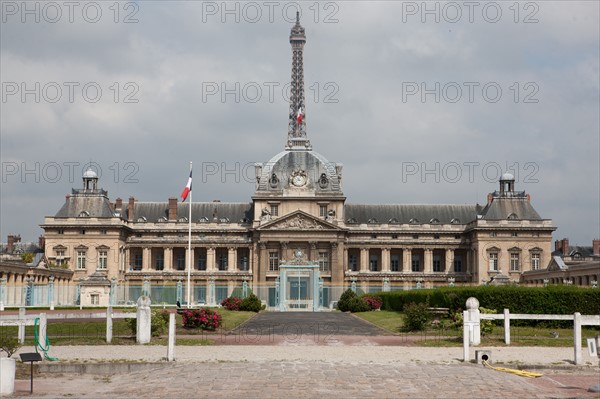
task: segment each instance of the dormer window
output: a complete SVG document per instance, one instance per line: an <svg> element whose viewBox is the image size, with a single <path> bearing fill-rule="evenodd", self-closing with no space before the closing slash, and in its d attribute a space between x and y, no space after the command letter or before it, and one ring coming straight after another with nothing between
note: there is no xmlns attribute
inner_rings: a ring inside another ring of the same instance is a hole
<svg viewBox="0 0 600 399"><path fill-rule="evenodd" d="M140 223L145 223L147 221L146 217L142 217L144 216L137 218L137 222Z"/></svg>
<svg viewBox="0 0 600 399"><path fill-rule="evenodd" d="M430 224L439 224L440 222L437 218L434 218L430 219Z"/></svg>
<svg viewBox="0 0 600 399"><path fill-rule="evenodd" d="M359 222L354 218L350 218L345 221L349 224L356 224Z"/></svg>
<svg viewBox="0 0 600 399"><path fill-rule="evenodd" d="M157 222L162 223L166 222L169 220L165 217L163 216L159 218L158 217Z"/></svg>
<svg viewBox="0 0 600 399"><path fill-rule="evenodd" d="M178 219L178 222L183 223L184 223L188 222L188 218L186 217L182 217Z"/></svg>
<svg viewBox="0 0 600 399"><path fill-rule="evenodd" d="M209 221L210 220L206 217L203 217L199 219L199 222L202 223L208 223Z"/></svg>
<svg viewBox="0 0 600 399"><path fill-rule="evenodd" d="M412 218L409 220L409 224L419 224L419 220L416 218Z"/></svg>
<svg viewBox="0 0 600 399"><path fill-rule="evenodd" d="M510 220L517 220L518 218L517 214L513 213L512 213L508 215L507 219Z"/></svg>
<svg viewBox="0 0 600 399"><path fill-rule="evenodd" d="M89 212L85 211L81 211L78 216L79 217L81 218L90 217L90 216Z"/></svg>
<svg viewBox="0 0 600 399"><path fill-rule="evenodd" d="M387 222L390 224L398 224L399 222L397 218L392 218Z"/></svg>
<svg viewBox="0 0 600 399"><path fill-rule="evenodd" d="M461 223L460 219L456 218L452 218L450 223L453 224L459 224Z"/></svg>
<svg viewBox="0 0 600 399"><path fill-rule="evenodd" d="M377 224L378 222L376 218L370 218L368 221L369 224Z"/></svg>

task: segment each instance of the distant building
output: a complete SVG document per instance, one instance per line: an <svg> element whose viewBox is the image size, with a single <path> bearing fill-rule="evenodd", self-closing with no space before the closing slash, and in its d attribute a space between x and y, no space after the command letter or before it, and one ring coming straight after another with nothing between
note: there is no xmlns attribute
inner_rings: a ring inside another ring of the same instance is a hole
<svg viewBox="0 0 600 399"><path fill-rule="evenodd" d="M498 191L488 194L486 205L472 204L431 205L419 204L348 204L342 189L343 167L314 151L307 135L307 121L311 118L305 107L303 50L306 40L304 29L297 20L291 32L292 60L291 100L288 115L288 130L283 151L255 167L256 185L250 203L194 202L191 206L192 250L188 253L188 221L190 204L172 197L163 202L142 202L132 197L126 202L118 198L112 203L106 191L99 188L97 174L90 170L84 172L82 188L72 190L57 213L44 219L46 257L50 266L68 267L76 284L87 287L90 297L81 297L81 303L103 303L107 285L118 285L117 302L135 300L143 286L151 286L153 300L175 302L175 297L166 293L177 287L177 299L181 299L181 287L190 271L194 303L217 303L246 283L271 307L297 306L315 309L306 302L318 298L323 307L337 299L345 288L356 287L369 291L461 284L476 285L491 281L518 282L525 271L543 269L551 261L552 220L542 218L531 205L529 194L515 190L515 178L508 172L501 177ZM97 294L88 289L99 280Z"/></svg>
<svg viewBox="0 0 600 399"><path fill-rule="evenodd" d="M538 285L549 284L563 284L583 286L593 286L597 287L600 275L600 239L594 239L591 246L570 246L567 238L555 241L555 249L552 253L552 259L546 269L525 272L521 280L525 283Z"/></svg>

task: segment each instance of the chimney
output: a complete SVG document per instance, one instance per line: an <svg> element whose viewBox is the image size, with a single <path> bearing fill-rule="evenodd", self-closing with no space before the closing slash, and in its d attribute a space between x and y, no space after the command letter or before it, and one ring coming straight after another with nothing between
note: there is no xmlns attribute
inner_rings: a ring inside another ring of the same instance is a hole
<svg viewBox="0 0 600 399"><path fill-rule="evenodd" d="M12 234L7 236L7 243L6 252L10 254L12 254L14 250L14 238L15 238Z"/></svg>
<svg viewBox="0 0 600 399"><path fill-rule="evenodd" d="M529 193L526 194L527 202L530 203L531 201L531 197Z"/></svg>
<svg viewBox="0 0 600 399"><path fill-rule="evenodd" d="M487 200L487 204L490 205L493 201L493 197L492 193L488 193Z"/></svg>
<svg viewBox="0 0 600 399"><path fill-rule="evenodd" d="M133 221L134 219L134 209L135 199L134 197L130 197L129 199L128 206L128 221Z"/></svg>
<svg viewBox="0 0 600 399"><path fill-rule="evenodd" d="M115 209L117 210L121 210L122 208L122 200L121 198L117 198L115 204Z"/></svg>
<svg viewBox="0 0 600 399"><path fill-rule="evenodd" d="M168 220L171 221L176 221L177 219L177 206L178 198L176 197L170 197L168 200Z"/></svg>
<svg viewBox="0 0 600 399"><path fill-rule="evenodd" d="M45 251L45 237L42 235L40 235L38 239L38 244L39 248L43 251Z"/></svg>
<svg viewBox="0 0 600 399"><path fill-rule="evenodd" d="M600 238L599 240L598 238L593 240L593 255L596 256L600 256Z"/></svg>

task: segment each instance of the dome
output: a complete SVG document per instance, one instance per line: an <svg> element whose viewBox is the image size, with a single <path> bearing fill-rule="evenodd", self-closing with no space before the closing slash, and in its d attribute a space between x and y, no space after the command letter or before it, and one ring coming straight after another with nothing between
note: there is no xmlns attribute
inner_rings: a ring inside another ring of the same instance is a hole
<svg viewBox="0 0 600 399"><path fill-rule="evenodd" d="M96 172L91 169L89 169L85 171L83 175L83 178L93 178L97 179L98 177Z"/></svg>
<svg viewBox="0 0 600 399"><path fill-rule="evenodd" d="M262 165L258 187L258 191L268 191L275 192L285 190L297 190L327 193L341 193L340 182L341 165L329 161L319 153L312 151L285 151L278 154L266 163Z"/></svg>
<svg viewBox="0 0 600 399"><path fill-rule="evenodd" d="M514 176L510 173L509 172L505 172L501 177L500 181L501 180L515 180Z"/></svg>

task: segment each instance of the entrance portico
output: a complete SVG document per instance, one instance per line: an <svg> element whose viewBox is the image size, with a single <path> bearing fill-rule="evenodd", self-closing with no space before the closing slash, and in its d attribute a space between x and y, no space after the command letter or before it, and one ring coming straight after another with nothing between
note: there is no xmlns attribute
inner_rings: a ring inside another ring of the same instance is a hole
<svg viewBox="0 0 600 399"><path fill-rule="evenodd" d="M294 251L294 259L279 266L279 276L276 281L276 292L277 304L276 309L280 311L320 311L322 307L323 297L323 281L320 277L319 265L305 259L302 251L298 249Z"/></svg>

